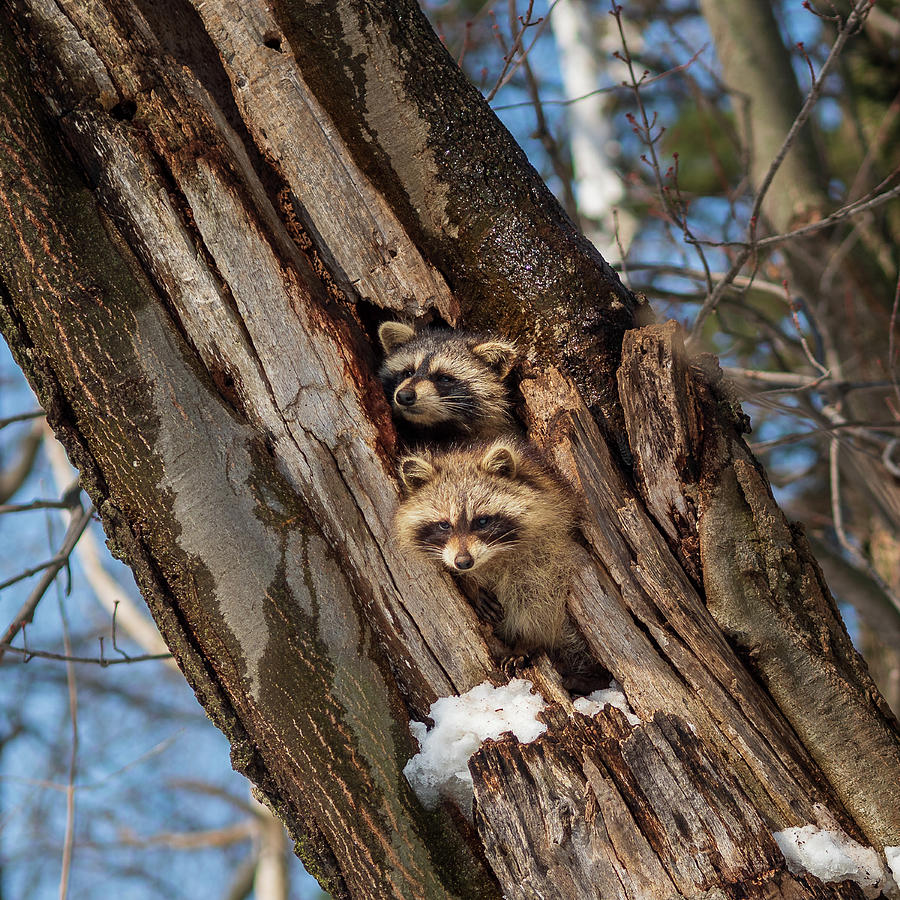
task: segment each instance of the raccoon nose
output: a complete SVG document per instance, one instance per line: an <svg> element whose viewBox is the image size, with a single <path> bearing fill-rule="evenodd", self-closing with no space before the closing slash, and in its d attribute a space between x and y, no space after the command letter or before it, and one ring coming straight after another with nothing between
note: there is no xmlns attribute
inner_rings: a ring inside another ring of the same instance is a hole
<svg viewBox="0 0 900 900"><path fill-rule="evenodd" d="M454 562L455 567L460 570L469 570L474 564L473 558L468 552L463 552L456 555Z"/></svg>
<svg viewBox="0 0 900 900"><path fill-rule="evenodd" d="M414 404L416 400L416 392L412 389L404 389L396 391L395 398L398 403L404 406L410 406Z"/></svg>

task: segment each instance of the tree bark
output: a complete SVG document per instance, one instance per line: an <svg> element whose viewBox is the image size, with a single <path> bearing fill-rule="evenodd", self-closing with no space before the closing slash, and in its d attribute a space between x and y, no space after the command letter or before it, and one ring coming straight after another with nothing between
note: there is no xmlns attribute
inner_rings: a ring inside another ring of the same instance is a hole
<svg viewBox="0 0 900 900"><path fill-rule="evenodd" d="M285 822L308 869L336 897L649 896L860 897L855 885L825 886L789 873L770 832L791 825L835 826L876 846L900 845L897 730L849 643L802 539L781 522L764 477L740 441L740 417L710 372L687 371L672 332L628 333L658 348L643 362L622 342L637 304L567 219L513 142L446 54L414 3L262 3L15 0L4 9L0 77L0 323L103 519L113 551L131 565L164 637L208 713L231 740L233 761ZM532 745L489 744L471 761L477 788L474 826L449 803L432 814L421 809L400 771L414 751L407 720L426 718L431 701L498 676L481 623L448 578L402 555L391 539L395 439L369 340L382 309L502 330L532 352L520 386L523 420L584 496L586 549L569 607L597 659L619 680L643 724L630 727L616 714L570 719L571 705L546 660L530 674L559 705L547 712L548 733ZM851 700L858 722L836 713L826 724L851 729L843 748L807 723L729 606L730 578L738 600L771 604L788 636L772 632L823 674L809 687L817 715ZM679 450L645 447L668 423L639 436L640 419L617 399L650 389L686 423ZM622 464L627 424L641 491ZM654 361L671 357L683 368L671 379ZM684 797L700 818L684 830ZM851 772L860 757L871 784ZM730 642L712 619L718 609Z"/></svg>

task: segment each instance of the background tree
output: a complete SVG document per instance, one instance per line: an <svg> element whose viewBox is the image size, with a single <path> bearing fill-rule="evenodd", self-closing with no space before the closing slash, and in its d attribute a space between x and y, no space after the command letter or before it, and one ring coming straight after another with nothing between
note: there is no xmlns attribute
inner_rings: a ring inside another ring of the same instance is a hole
<svg viewBox="0 0 900 900"><path fill-rule="evenodd" d="M506 891L558 883L560 866L596 889L598 872L633 889L690 892L712 884L773 884L784 893L824 890L787 873L766 827L834 823L880 847L898 842L892 779L897 733L851 649L801 537L787 529L737 434L742 423L713 369L701 377L686 368L675 332L657 328L629 334L619 369L620 340L635 305L596 254L579 238L412 9L362 8L243 10L212 4L143 8L115 4L109 9L19 10L24 46L56 60L36 81L50 103L49 121L26 98L21 69L7 69L7 116L22 149L6 157L5 330L84 477L118 551L134 566L159 623L201 699L233 741L235 763L259 784L335 892L488 891L490 880L477 853L435 859L429 829L472 839L466 824L424 820L396 770L411 749L402 729L408 711L421 719L434 696L464 690L492 668L471 612L445 582L410 570L388 541L392 434L372 371L367 339L380 307L500 328L528 345L536 368L521 385L524 419L586 493L593 517L585 532L595 557L571 606L598 657L619 678L638 714L686 715L695 733L664 717L632 734L613 712L589 724L552 716L554 738L584 760L573 768L545 751L503 743L476 759L477 832ZM602 841L587 814L568 842L541 850L528 809L559 824L560 809L516 779L524 770L583 810L586 795L624 829ZM656 795L669 745L698 797L697 831L675 844L668 815L676 798ZM763 678L780 714L717 634L695 592L702 581L708 608ZM720 835L709 869L686 869L707 828ZM664 209L687 232L689 224L655 167ZM810 607L829 636L827 648L809 644ZM851 733L884 768L878 774L847 747ZM509 68L523 69L524 39L512 34ZM627 428L641 501L622 462ZM56 126L84 174L76 177L56 144ZM531 675L565 706L546 665ZM740 273L736 268L723 288L711 284L705 317ZM613 440L610 455L572 384ZM656 140L648 121L636 118L639 138ZM86 177L100 206L97 215L78 178Z"/></svg>

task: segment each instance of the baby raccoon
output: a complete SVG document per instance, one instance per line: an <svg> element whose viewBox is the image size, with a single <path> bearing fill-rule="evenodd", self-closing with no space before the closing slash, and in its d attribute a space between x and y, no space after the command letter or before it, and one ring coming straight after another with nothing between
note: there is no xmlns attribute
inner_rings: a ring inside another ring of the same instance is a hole
<svg viewBox="0 0 900 900"><path fill-rule="evenodd" d="M584 641L565 611L571 576L578 564L578 548L572 535L577 519L575 498L566 483L542 461L536 450L518 439L508 437L442 452L422 451L401 459L399 469L406 495L396 514L395 525L402 545L434 559L472 588L492 592L503 611L496 632L517 654L547 649L573 671L591 665Z"/></svg>
<svg viewBox="0 0 900 900"><path fill-rule="evenodd" d="M513 426L509 411L510 405L504 381L518 358L516 347L510 342L461 332L426 329L416 333L411 326L390 320L380 326L378 333L385 355L379 374L390 401L395 418L412 435L433 440L492 437L510 431Z"/></svg>

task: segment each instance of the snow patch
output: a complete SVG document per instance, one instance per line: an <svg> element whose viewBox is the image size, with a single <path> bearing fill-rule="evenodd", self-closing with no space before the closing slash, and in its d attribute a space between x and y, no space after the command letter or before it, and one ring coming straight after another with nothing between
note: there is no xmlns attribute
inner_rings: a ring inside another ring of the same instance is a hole
<svg viewBox="0 0 900 900"><path fill-rule="evenodd" d="M885 849L885 855L888 866L895 882L900 886L900 846L887 846Z"/></svg>
<svg viewBox="0 0 900 900"><path fill-rule="evenodd" d="M795 874L805 871L824 882L852 881L860 885L867 898L877 898L886 882L886 875L876 850L860 844L841 831L822 830L812 825L801 827L792 827L773 834L791 872Z"/></svg>
<svg viewBox="0 0 900 900"><path fill-rule="evenodd" d="M410 730L420 745L420 752L410 759L403 771L410 784L424 806L433 808L441 797L452 799L462 808L471 813L473 785L467 762L486 739L498 739L504 732L512 732L521 743L531 742L546 731L547 726L535 718L547 705L540 695L531 693L533 686L529 680L515 679L503 686L495 687L486 681L461 695L440 698L430 707L429 716L435 723L429 730L422 722L410 722Z"/></svg>
<svg viewBox="0 0 900 900"><path fill-rule="evenodd" d="M626 697L619 684L614 679L607 689L598 690L585 697L577 698L573 704L576 711L590 717L595 715L608 705L612 706L623 712L631 726L641 725L641 720L635 715L629 705Z"/></svg>

